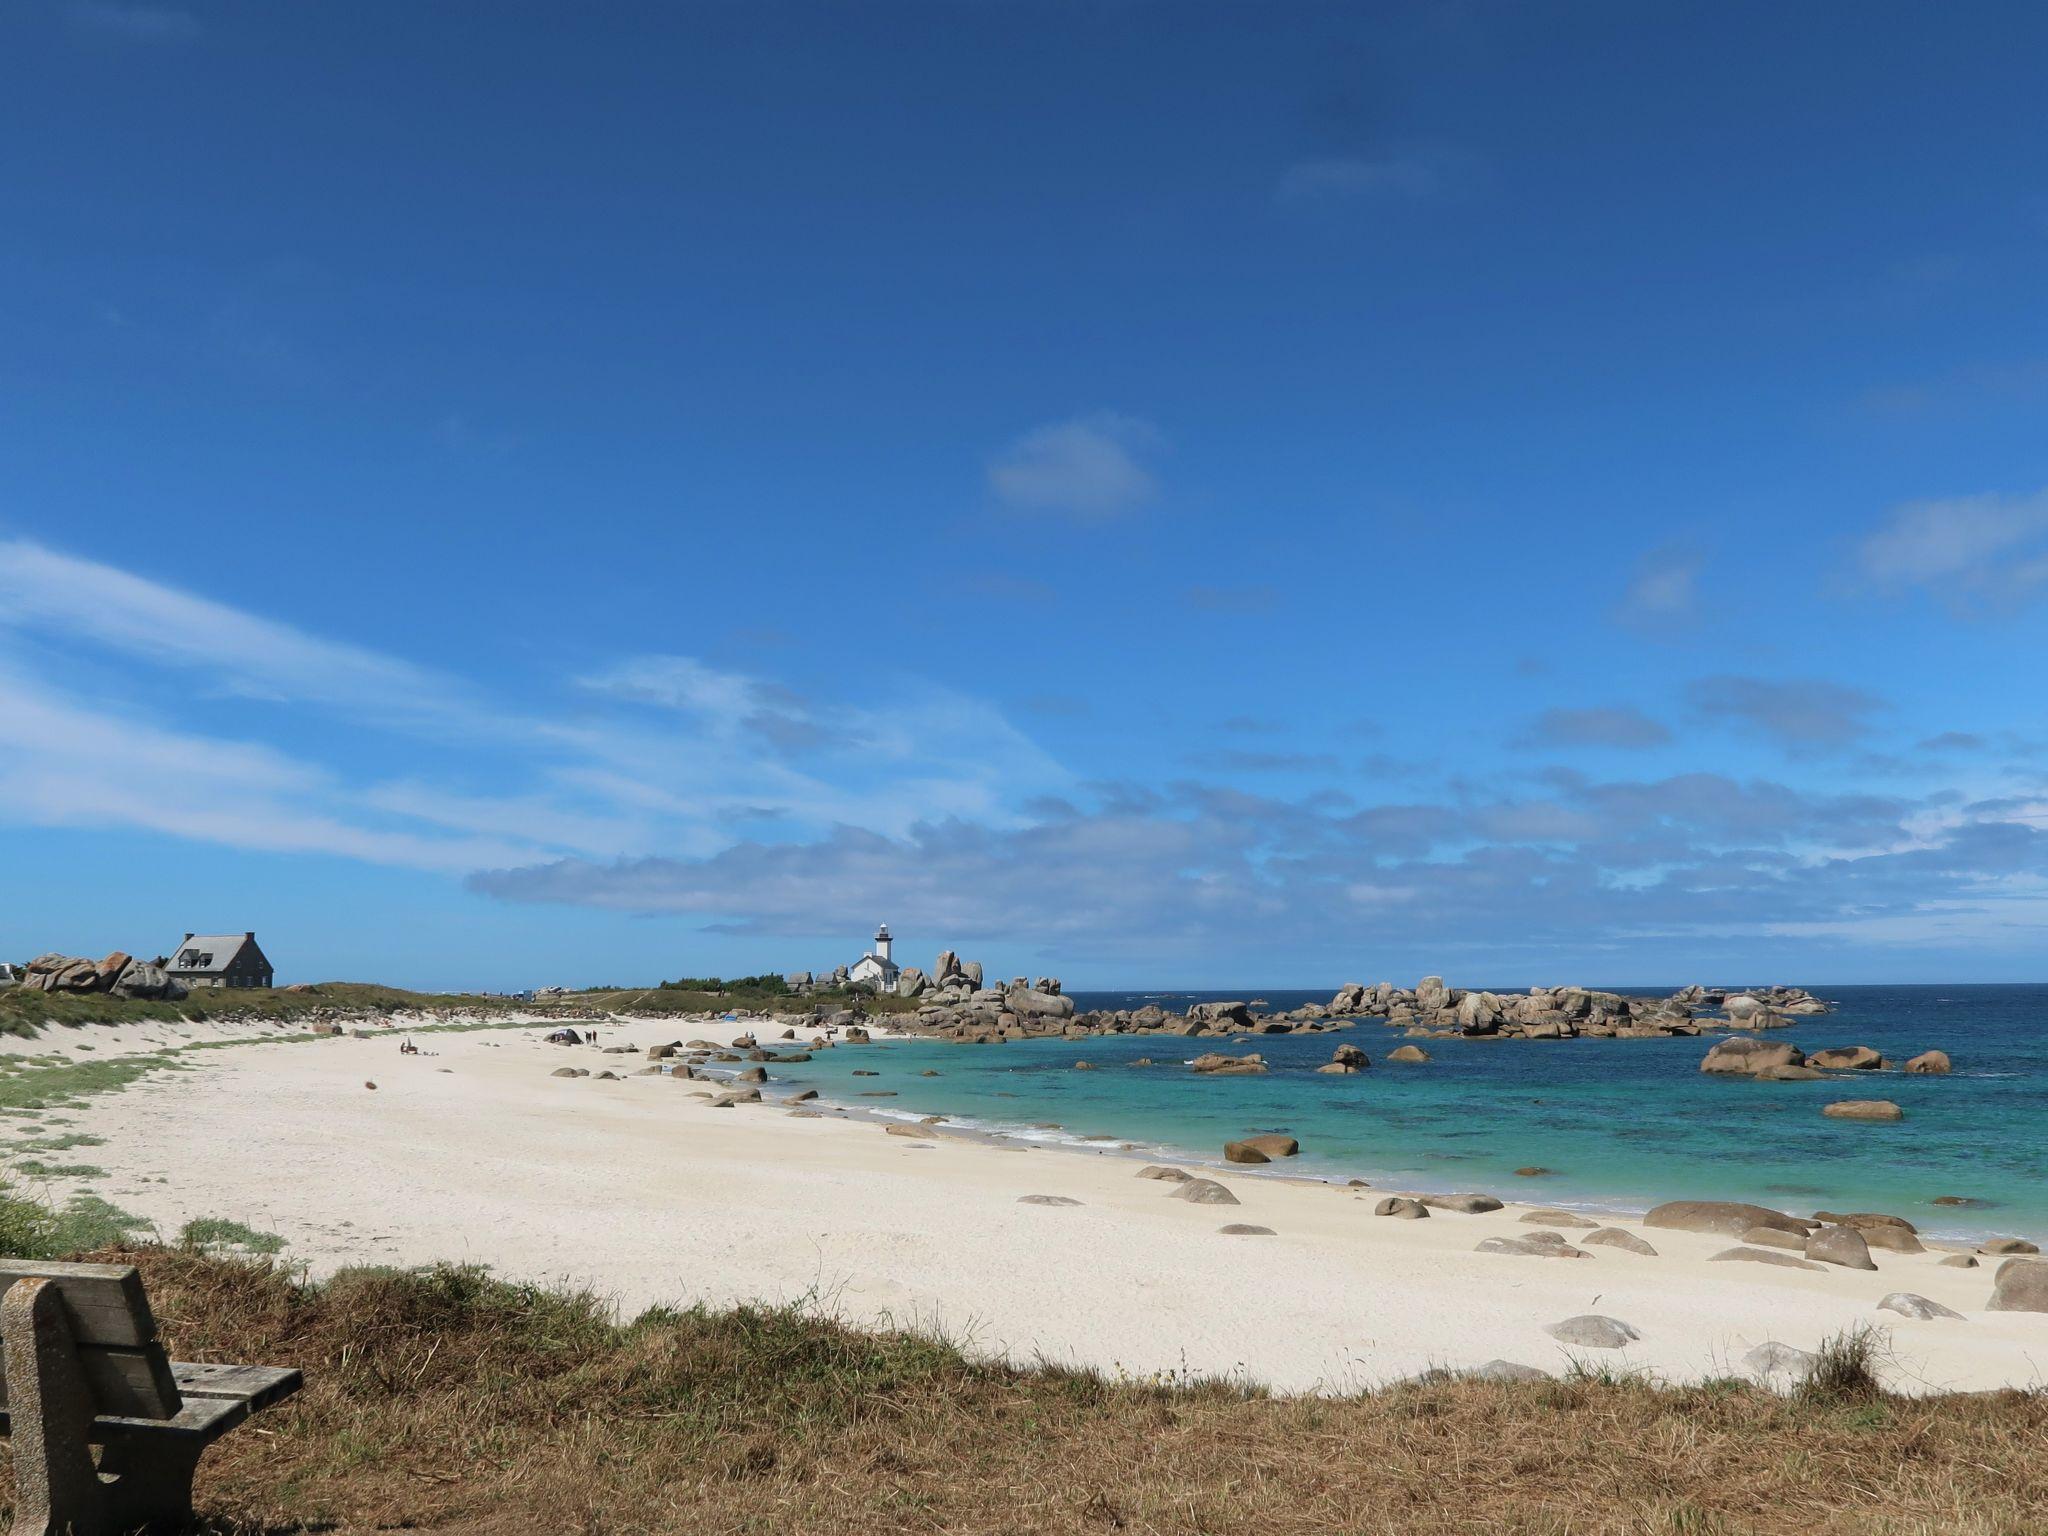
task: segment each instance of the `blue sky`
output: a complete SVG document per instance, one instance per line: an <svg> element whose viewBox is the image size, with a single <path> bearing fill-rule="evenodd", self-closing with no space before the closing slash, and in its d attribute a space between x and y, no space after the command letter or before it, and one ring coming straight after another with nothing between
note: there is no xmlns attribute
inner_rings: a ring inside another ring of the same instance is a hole
<svg viewBox="0 0 2048 1536"><path fill-rule="evenodd" d="M24 3L0 13L0 953L163 949L187 929L258 928L284 976L508 987L833 964L887 918L917 962L946 946L1073 985L1304 986L1438 971L1471 983L2039 979L2048 901L2048 729L2036 674L2048 635L2048 157L2037 80L2048 14L2033 6L928 4Z"/></svg>

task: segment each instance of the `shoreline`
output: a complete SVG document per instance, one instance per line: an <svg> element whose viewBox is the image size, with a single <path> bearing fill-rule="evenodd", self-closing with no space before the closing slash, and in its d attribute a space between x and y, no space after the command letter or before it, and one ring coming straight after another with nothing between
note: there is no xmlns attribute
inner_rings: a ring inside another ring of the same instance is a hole
<svg viewBox="0 0 2048 1536"><path fill-rule="evenodd" d="M193 1218L229 1218L284 1238L283 1259L322 1275L349 1264L485 1263L506 1279L593 1286L627 1315L652 1306L806 1300L852 1323L934 1326L975 1351L1019 1361L1047 1357L1141 1379L1234 1376L1287 1392L1337 1392L1499 1358L1559 1373L1574 1359L1681 1380L1743 1373L1742 1356L1767 1342L1807 1349L1857 1325L1880 1324L1892 1336L1894 1384L1909 1392L2036 1384L2048 1362L2048 1317L1984 1311L1994 1268L1946 1269L1940 1252L1878 1255L1880 1273L1714 1262L1731 1237L1647 1228L1655 1258L1600 1247L1572 1260L1474 1251L1482 1239L1528 1236L1526 1200L1492 1213L1403 1221L1370 1214L1387 1189L1356 1190L1312 1176L1189 1163L1243 1202L1215 1207L1169 1198L1171 1186L1138 1178L1135 1154L990 1139L939 1126L922 1136L889 1135L874 1117L765 1103L717 1110L666 1075L639 1075L647 1046L673 1038L672 1021L622 1021L600 1029L637 1053L603 1058L541 1043L544 1026L415 1032L423 1054L401 1057L391 1036L237 1045L205 1053L203 1071L156 1074L62 1114L103 1141L88 1154L106 1175L81 1186L173 1232ZM1595 1311L1633 1324L1643 1337L1623 1350L1568 1350L1542 1331L1548 1324ZM1880 1297L1904 1289L1964 1312L1967 1321L1920 1321L1874 1310ZM570 1060L596 1071L600 1058L619 1080L551 1076ZM1241 1221L1272 1235L1230 1235L1219 1229Z"/></svg>

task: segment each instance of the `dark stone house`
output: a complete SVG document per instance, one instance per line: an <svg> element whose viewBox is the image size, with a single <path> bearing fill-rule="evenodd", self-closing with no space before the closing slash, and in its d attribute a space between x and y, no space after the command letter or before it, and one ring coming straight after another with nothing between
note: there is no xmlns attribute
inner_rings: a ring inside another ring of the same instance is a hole
<svg viewBox="0 0 2048 1536"><path fill-rule="evenodd" d="M274 970L250 931L237 935L196 935L189 932L163 964L169 975L189 988L268 988L274 984Z"/></svg>

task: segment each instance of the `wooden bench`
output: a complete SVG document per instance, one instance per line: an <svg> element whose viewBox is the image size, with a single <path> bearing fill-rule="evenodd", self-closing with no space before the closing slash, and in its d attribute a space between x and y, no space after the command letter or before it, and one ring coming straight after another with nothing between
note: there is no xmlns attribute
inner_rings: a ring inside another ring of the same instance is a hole
<svg viewBox="0 0 2048 1536"><path fill-rule="evenodd" d="M105 1536L190 1522L193 1474L205 1448L251 1415L290 1396L303 1382L298 1369L170 1362L161 1345L140 1275L130 1266L0 1261L0 1430L13 1438L16 1493L13 1536ZM103 1448L95 1467L91 1446Z"/></svg>

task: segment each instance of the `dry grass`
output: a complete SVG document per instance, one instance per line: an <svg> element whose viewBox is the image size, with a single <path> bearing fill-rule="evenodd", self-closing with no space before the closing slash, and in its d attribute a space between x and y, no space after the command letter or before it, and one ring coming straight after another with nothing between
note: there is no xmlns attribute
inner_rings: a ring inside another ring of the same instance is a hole
<svg viewBox="0 0 2048 1536"><path fill-rule="evenodd" d="M308 1390L217 1446L201 1469L200 1503L219 1532L416 1530L472 1533L891 1532L1544 1533L1549 1536L1772 1532L1996 1536L2048 1530L2048 1485L2041 1466L2048 1400L2028 1393L1912 1401L1873 1396L1846 1370L1847 1395L1786 1400L1734 1382L1681 1391L1586 1379L1524 1386L1455 1382L1340 1400L1275 1400L1222 1386L1140 1387L1059 1370L1022 1372L971 1364L939 1340L857 1333L787 1310L661 1313L615 1327L597 1300L502 1285L472 1271L352 1272L309 1288L272 1265L151 1248L135 1252L177 1355L303 1366Z"/></svg>

